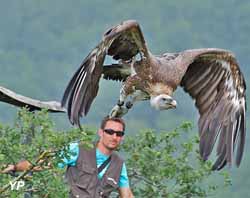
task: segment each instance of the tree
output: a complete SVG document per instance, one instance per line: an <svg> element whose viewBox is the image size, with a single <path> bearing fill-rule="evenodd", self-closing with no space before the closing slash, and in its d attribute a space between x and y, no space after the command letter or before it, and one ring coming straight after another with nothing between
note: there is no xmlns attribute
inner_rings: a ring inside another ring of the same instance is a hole
<svg viewBox="0 0 250 198"><path fill-rule="evenodd" d="M67 197L68 191L67 185L63 179L65 170L58 168L57 164L61 161L62 151L67 156L67 145L73 141L81 141L85 146L90 146L95 137L95 133L93 129L84 127L83 130L75 129L67 131L59 131L54 129L54 125L46 111L31 113L24 109L19 112L16 120L13 126L0 125L0 170L10 164L16 163L22 159L28 160L32 165L29 170L22 173L9 175L5 174L0 174L0 197L23 197L23 194L29 192L34 198L39 197ZM208 176L212 175L211 168L211 163L201 161L197 152L195 156L192 154L197 143L197 137L181 143L180 144L180 134L186 131L190 131L191 126L190 123L185 123L171 132L165 132L157 133L149 129L142 131L137 135L132 137L127 137L119 151L124 154L131 182L132 189L136 197L167 197L171 198L184 197L206 197L216 189L216 185L207 185L205 182ZM22 181L25 185L17 189L11 189L11 185L18 181ZM42 171L33 171L33 167L42 167ZM25 144L30 137L29 144ZM118 196L115 192L112 196ZM226 175L225 182L228 179Z"/></svg>
<svg viewBox="0 0 250 198"><path fill-rule="evenodd" d="M158 133L150 129L144 130L134 137L128 137L123 146L122 149L127 157L127 165L129 169L131 184L134 188L135 197L180 198L186 198L195 197L199 198L203 197L207 197L212 194L216 190L218 186L214 180L212 185L206 183L209 176L216 174L210 170L212 166L211 162L205 162L201 159L197 148L198 144L198 137L190 138L187 133L191 130L191 124L185 121L181 126L170 132L163 131ZM224 180L226 185L230 184L230 180L227 173L224 173Z"/></svg>

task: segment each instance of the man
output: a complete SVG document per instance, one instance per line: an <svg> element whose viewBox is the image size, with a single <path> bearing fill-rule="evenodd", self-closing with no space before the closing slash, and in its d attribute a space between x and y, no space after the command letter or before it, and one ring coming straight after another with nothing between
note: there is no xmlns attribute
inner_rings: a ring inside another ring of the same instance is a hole
<svg viewBox="0 0 250 198"><path fill-rule="evenodd" d="M64 159L64 164L68 165L66 176L71 188L71 197L107 197L114 189L118 189L119 193L122 198L128 198L133 197L132 193L129 187L129 183L126 168L123 160L113 151L118 147L122 140L124 135L125 125L124 121L119 118L105 118L102 122L99 131L98 129L99 140L97 143L95 148L88 150L84 149L76 143L70 145L70 150L77 155L70 156L70 159ZM101 167L104 162L110 157L111 155L110 161L104 169L98 172L97 167ZM62 166L63 164L58 165Z"/></svg>
<svg viewBox="0 0 250 198"><path fill-rule="evenodd" d="M63 159L63 163L59 164L60 168L67 164L66 178L70 186L70 198L91 198L108 197L113 190L118 189L121 198L132 198L133 195L129 187L129 183L125 164L115 151L123 139L125 127L124 121L120 118L105 118L102 122L99 131L98 129L99 140L93 149L86 149L77 143L72 143L70 146L70 151L75 154L68 158ZM14 166L10 166L5 170L3 172L14 170L19 171L26 170L29 166L28 161L23 161Z"/></svg>

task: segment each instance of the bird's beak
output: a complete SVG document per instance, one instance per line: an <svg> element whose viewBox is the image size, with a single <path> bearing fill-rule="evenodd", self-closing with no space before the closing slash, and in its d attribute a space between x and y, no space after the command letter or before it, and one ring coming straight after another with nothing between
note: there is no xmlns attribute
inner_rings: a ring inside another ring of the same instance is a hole
<svg viewBox="0 0 250 198"><path fill-rule="evenodd" d="M176 108L177 104L177 103L172 97L168 96L167 95L164 99L165 104L168 108L168 109L172 108Z"/></svg>
<svg viewBox="0 0 250 198"><path fill-rule="evenodd" d="M177 102L176 101L172 99L172 101L168 104L172 107L170 108L176 108L177 106Z"/></svg>

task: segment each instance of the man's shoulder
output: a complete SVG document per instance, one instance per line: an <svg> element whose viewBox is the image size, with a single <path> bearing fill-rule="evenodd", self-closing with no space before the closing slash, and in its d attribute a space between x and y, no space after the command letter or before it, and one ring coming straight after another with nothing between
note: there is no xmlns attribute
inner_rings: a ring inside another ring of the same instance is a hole
<svg viewBox="0 0 250 198"><path fill-rule="evenodd" d="M78 143L77 141L77 146L81 149L85 151L94 150L92 149L96 148L96 143L95 142L89 143L90 142L79 141Z"/></svg>

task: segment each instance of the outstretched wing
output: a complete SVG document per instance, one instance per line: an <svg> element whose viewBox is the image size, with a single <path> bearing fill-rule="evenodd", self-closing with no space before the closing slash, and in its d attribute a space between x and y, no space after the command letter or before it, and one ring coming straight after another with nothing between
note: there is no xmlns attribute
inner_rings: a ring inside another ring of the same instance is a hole
<svg viewBox="0 0 250 198"><path fill-rule="evenodd" d="M199 122L200 148L200 154L205 161L210 155L218 136L217 155L217 159L213 167L214 170L219 170L227 164L231 164L233 160L233 154L236 146L237 146L236 159L236 165L239 166L242 158L245 143L246 123L245 119L246 109L246 97L245 93L246 87L245 81L235 58L231 52L218 49L201 49L197 50L189 50L184 52L183 55L187 61L187 69L182 79L181 84L186 92L188 92L195 101L195 104L199 111L200 115Z"/></svg>
<svg viewBox="0 0 250 198"><path fill-rule="evenodd" d="M95 97L96 97L98 90L98 86L101 75L104 73L106 79L123 80L127 77L128 73L123 73L123 71L129 69L126 67L125 69L121 67L119 68L115 65L108 67L103 67L104 60L106 55L110 56L114 59L124 63L128 63L135 56L140 52L143 56L147 57L148 53L143 36L138 23L132 20L129 20L115 26L108 30L104 35L102 40L89 54L84 60L68 84L63 96L62 103L63 107L67 103L68 116L72 124L76 124L80 127L80 122L79 120L82 114L86 116Z"/></svg>
<svg viewBox="0 0 250 198"><path fill-rule="evenodd" d="M65 112L66 110L62 107L60 102L52 101L46 101L48 102L33 99L25 96L20 95L6 88L0 86L0 101L11 104L18 107L25 107L29 109L31 111L44 109L48 109L48 111L53 112Z"/></svg>

